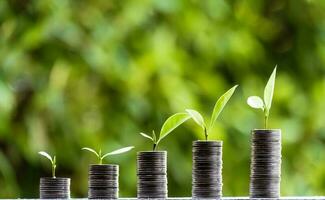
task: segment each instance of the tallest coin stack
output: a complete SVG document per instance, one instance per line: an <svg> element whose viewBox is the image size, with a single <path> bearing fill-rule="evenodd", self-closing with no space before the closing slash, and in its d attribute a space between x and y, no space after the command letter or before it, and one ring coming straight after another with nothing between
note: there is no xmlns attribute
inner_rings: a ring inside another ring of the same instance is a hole
<svg viewBox="0 0 325 200"><path fill-rule="evenodd" d="M254 130L252 133L252 140L251 163L250 188L250 198L279 198L280 196L281 167L281 131L277 129L273 130Z"/></svg>

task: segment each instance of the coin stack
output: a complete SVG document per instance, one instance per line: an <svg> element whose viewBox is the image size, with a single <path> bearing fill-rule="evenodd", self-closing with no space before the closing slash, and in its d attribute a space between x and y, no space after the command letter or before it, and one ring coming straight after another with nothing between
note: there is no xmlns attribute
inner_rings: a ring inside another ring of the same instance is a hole
<svg viewBox="0 0 325 200"><path fill-rule="evenodd" d="M91 199L118 199L118 182L119 166L117 165L90 165L89 171L88 184L88 198Z"/></svg>
<svg viewBox="0 0 325 200"><path fill-rule="evenodd" d="M40 199L69 199L70 197L70 178L59 178L47 177L43 177L45 178L40 178Z"/></svg>
<svg viewBox="0 0 325 200"><path fill-rule="evenodd" d="M167 174L166 165L167 151L149 151L147 152L138 152L137 157L137 172L138 180L137 195L138 199L146 199L150 198L161 199L167 199Z"/></svg>
<svg viewBox="0 0 325 200"><path fill-rule="evenodd" d="M253 130L252 135L251 163L250 188L250 198L279 198L280 196L281 167L281 130L276 129L274 130Z"/></svg>
<svg viewBox="0 0 325 200"><path fill-rule="evenodd" d="M222 141L194 141L192 151L193 166L192 171L192 199L220 199L222 195Z"/></svg>

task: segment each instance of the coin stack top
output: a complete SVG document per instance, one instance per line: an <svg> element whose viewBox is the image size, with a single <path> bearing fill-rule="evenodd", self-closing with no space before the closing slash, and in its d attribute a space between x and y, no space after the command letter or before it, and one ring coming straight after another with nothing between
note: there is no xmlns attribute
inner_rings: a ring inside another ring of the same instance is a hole
<svg viewBox="0 0 325 200"><path fill-rule="evenodd" d="M192 197L196 199L210 199L221 198L222 194L222 141L194 141L192 151L193 155L192 184Z"/></svg>
<svg viewBox="0 0 325 200"><path fill-rule="evenodd" d="M155 198L162 199L167 198L167 169L166 165L167 153L166 151L149 151L147 152L138 152L137 157L137 166L138 186L138 190L137 194L138 198L142 199L147 198Z"/></svg>
<svg viewBox="0 0 325 200"><path fill-rule="evenodd" d="M117 199L118 197L118 182L119 166L117 165L106 165L102 164L104 165L90 165L89 170L88 191L88 198L91 199Z"/></svg>
<svg viewBox="0 0 325 200"><path fill-rule="evenodd" d="M266 130L253 130L252 135L252 141L251 164L250 187L250 196L253 198L279 198L280 196L281 167L281 130Z"/></svg>
<svg viewBox="0 0 325 200"><path fill-rule="evenodd" d="M44 178L40 178L40 198L43 199L69 199L70 197L70 178L64 178L42 177Z"/></svg>

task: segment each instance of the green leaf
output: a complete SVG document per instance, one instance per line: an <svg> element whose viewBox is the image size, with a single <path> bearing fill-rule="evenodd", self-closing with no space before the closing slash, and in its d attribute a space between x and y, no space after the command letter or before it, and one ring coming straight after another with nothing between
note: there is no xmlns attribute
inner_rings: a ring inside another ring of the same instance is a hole
<svg viewBox="0 0 325 200"><path fill-rule="evenodd" d="M264 90L264 98L265 108L268 110L270 110L272 102L272 101L274 90L275 81L276 73L277 66L276 66L273 71L268 81Z"/></svg>
<svg viewBox="0 0 325 200"><path fill-rule="evenodd" d="M53 165L53 160L51 156L47 153L43 151L41 151L37 153L39 153L39 154L45 157L50 160Z"/></svg>
<svg viewBox="0 0 325 200"><path fill-rule="evenodd" d="M204 131L205 131L206 127L206 125L204 121L204 119L201 114L197 111L192 109L186 109L186 111L195 122L200 126L201 126Z"/></svg>
<svg viewBox="0 0 325 200"><path fill-rule="evenodd" d="M103 159L108 156L111 155L115 155L124 153L129 151L135 147L133 146L128 146L130 147L126 147L110 152L111 153L107 153L100 158Z"/></svg>
<svg viewBox="0 0 325 200"><path fill-rule="evenodd" d="M141 134L142 136L151 140L154 141L153 138L146 134L142 132L140 132L140 136Z"/></svg>
<svg viewBox="0 0 325 200"><path fill-rule="evenodd" d="M168 118L163 125L160 132L159 138L157 142L158 143L171 132L176 128L189 119L191 117L186 113L176 113Z"/></svg>
<svg viewBox="0 0 325 200"><path fill-rule="evenodd" d="M155 131L153 129L152 134L152 138L154 143L157 143L157 139Z"/></svg>
<svg viewBox="0 0 325 200"><path fill-rule="evenodd" d="M253 108L260 109L264 110L264 105L263 101L260 97L256 96L250 96L249 98L248 96L247 103L248 105Z"/></svg>
<svg viewBox="0 0 325 200"><path fill-rule="evenodd" d="M94 154L98 157L100 157L100 155L94 150L90 148L86 147L82 148L82 150L85 150L90 152Z"/></svg>
<svg viewBox="0 0 325 200"><path fill-rule="evenodd" d="M239 85L235 85L220 97L217 101L214 107L210 123L210 125L209 129L211 129L213 126L215 122L220 114L231 97L238 86Z"/></svg>

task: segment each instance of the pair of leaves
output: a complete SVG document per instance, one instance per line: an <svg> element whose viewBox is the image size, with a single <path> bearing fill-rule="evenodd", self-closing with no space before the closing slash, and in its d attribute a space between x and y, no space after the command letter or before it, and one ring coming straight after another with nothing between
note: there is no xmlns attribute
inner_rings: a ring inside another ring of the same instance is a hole
<svg viewBox="0 0 325 200"><path fill-rule="evenodd" d="M50 160L50 161L52 165L52 175L54 179L55 177L56 161L56 156L53 156L53 159L47 152L43 151L41 151L37 153L39 153L39 154L45 157L49 160Z"/></svg>
<svg viewBox="0 0 325 200"><path fill-rule="evenodd" d="M82 148L82 150L85 150L90 152L96 155L101 165L103 159L107 157L107 156L121 154L129 151L135 147L133 146L128 146L130 147L126 147L110 152L103 155L102 154L101 150L98 151L100 152L97 152L93 149L86 147Z"/></svg>
<svg viewBox="0 0 325 200"><path fill-rule="evenodd" d="M141 135L146 138L150 139L152 142L156 144L157 142L156 135L154 131L152 131L152 136L149 136L148 134L141 132L140 131L140 135Z"/></svg>
<svg viewBox="0 0 325 200"><path fill-rule="evenodd" d="M207 138L208 131L209 130L213 127L220 114L238 86L239 85L235 85L220 97L217 101L214 107L210 121L210 126L209 124L208 130L205 122L205 121L201 114L197 111L192 109L186 109L187 112L191 117L203 130Z"/></svg>
<svg viewBox="0 0 325 200"><path fill-rule="evenodd" d="M156 135L154 131L153 130L152 136L149 136L148 134L141 132L140 135L153 141L154 145L156 145L169 134L175 129L190 118L190 116L186 113L176 113L168 118L164 123L162 127L158 136L158 138Z"/></svg>
<svg viewBox="0 0 325 200"><path fill-rule="evenodd" d="M39 154L45 157L50 160L52 164L55 163L56 158L54 155L53 159L48 153L44 151L40 151Z"/></svg>
<svg viewBox="0 0 325 200"><path fill-rule="evenodd" d="M247 99L247 104L253 108L260 109L262 109L268 117L269 111L271 108L274 91L274 89L276 73L277 66L276 66L273 71L268 81L264 90L264 102L261 97L256 96L252 96Z"/></svg>

